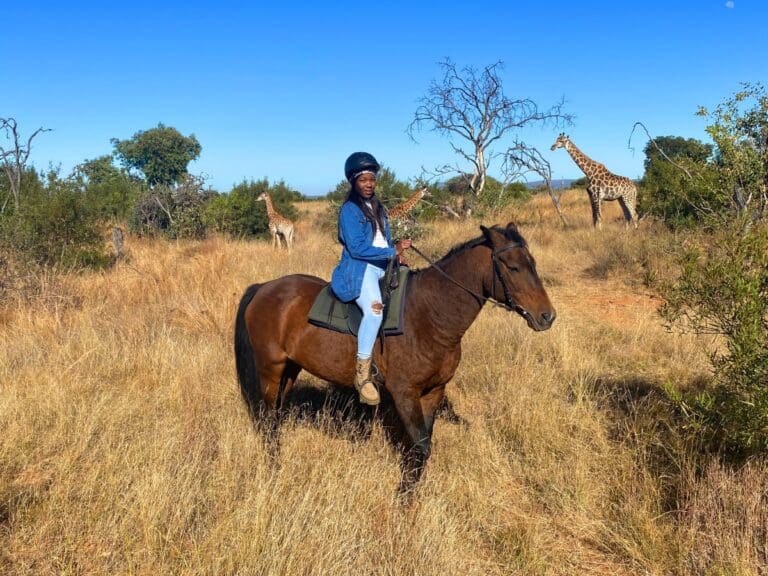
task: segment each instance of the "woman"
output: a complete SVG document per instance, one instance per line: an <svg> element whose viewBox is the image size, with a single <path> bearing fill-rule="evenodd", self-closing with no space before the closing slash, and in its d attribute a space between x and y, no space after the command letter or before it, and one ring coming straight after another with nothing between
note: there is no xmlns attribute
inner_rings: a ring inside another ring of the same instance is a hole
<svg viewBox="0 0 768 576"><path fill-rule="evenodd" d="M383 307L379 281L384 276L389 259L396 257L402 261L402 253L411 246L411 240L402 240L393 246L386 210L375 194L376 178L380 165L371 154L364 152L355 152L345 161L345 175L351 186L350 190L340 211L338 226L338 237L343 247L340 261L332 275L331 287L336 296L344 302L355 301L363 315L358 332L358 342L355 384L361 402L370 405L377 405L380 401L379 393L371 378L372 351L383 317Z"/></svg>

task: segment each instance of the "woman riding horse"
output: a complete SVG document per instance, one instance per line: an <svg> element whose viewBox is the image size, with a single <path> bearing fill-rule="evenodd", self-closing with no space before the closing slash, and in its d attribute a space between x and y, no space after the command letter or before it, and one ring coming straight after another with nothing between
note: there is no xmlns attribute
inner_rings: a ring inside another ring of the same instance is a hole
<svg viewBox="0 0 768 576"><path fill-rule="evenodd" d="M388 260L397 256L400 260L402 252L411 246L410 240L403 240L392 246L389 223L386 210L375 194L376 178L380 165L371 154L364 152L355 152L345 161L345 175L351 186L345 201L341 208L338 223L338 238L343 247L340 262L333 271L331 285L334 294L343 302L355 302L363 314L357 337L357 344L355 386L361 403L378 406L381 398L371 376L373 347L383 319L383 306L379 282L386 272Z"/></svg>
<svg viewBox="0 0 768 576"><path fill-rule="evenodd" d="M482 235L455 248L428 268L411 273L405 297L405 315L402 335L388 338L386 348L375 347L373 357L384 385L384 391L398 421L398 446L403 450L401 492L409 492L417 484L431 452L431 439L436 411L444 396L445 387L455 373L460 360L462 338L488 300L520 315L534 331L547 330L555 320L555 311L536 271L535 262L524 239L512 223L504 227L481 227ZM240 301L235 324L235 357L241 392L255 418L264 418L278 428L285 402L300 372L304 370L328 382L348 387L355 386L357 370L353 358L358 346L353 336L315 326L308 321L309 312L319 292L328 285L327 281L313 276L293 274L248 287Z"/></svg>

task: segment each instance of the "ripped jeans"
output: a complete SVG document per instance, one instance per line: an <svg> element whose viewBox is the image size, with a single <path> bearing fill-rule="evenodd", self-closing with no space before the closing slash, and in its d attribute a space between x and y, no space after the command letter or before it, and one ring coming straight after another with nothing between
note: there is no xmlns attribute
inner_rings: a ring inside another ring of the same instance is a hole
<svg viewBox="0 0 768 576"><path fill-rule="evenodd" d="M355 301L363 314L358 333L358 344L357 359L366 359L371 357L373 349L383 318L383 308L377 311L373 310L373 303L382 304L382 299L379 281L385 274L385 270L369 263L366 268L363 279L360 296Z"/></svg>

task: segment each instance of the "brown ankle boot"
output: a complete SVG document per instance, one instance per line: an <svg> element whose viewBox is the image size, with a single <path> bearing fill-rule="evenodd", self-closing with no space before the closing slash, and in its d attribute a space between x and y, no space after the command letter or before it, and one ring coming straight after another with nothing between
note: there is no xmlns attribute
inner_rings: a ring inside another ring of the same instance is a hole
<svg viewBox="0 0 768 576"><path fill-rule="evenodd" d="M374 406L379 404L380 398L377 388L371 379L371 372L372 358L362 360L357 358L355 381L355 387L358 392L360 402L365 404Z"/></svg>

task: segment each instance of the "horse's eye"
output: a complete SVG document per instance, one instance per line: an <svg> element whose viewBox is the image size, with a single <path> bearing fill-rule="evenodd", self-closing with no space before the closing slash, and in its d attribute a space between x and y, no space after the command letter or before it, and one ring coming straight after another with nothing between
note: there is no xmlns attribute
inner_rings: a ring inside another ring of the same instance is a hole
<svg viewBox="0 0 768 576"><path fill-rule="evenodd" d="M507 268L512 272L518 272L519 270L520 269L516 266L511 266L507 265Z"/></svg>

